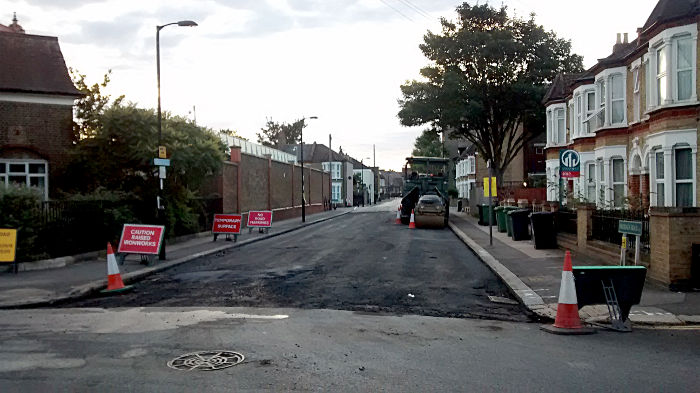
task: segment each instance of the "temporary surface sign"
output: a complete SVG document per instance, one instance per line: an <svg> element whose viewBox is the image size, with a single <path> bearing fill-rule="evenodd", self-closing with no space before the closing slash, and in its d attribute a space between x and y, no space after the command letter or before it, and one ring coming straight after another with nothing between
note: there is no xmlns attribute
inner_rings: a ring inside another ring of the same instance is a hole
<svg viewBox="0 0 700 393"><path fill-rule="evenodd" d="M560 150L560 174L561 178L576 178L580 176L580 157L578 153L574 150Z"/></svg>
<svg viewBox="0 0 700 393"><path fill-rule="evenodd" d="M16 229L0 229L0 262L13 262L15 258L17 231Z"/></svg>
<svg viewBox="0 0 700 393"><path fill-rule="evenodd" d="M272 226L272 211L249 211L248 216L247 227L261 227L263 228Z"/></svg>
<svg viewBox="0 0 700 393"><path fill-rule="evenodd" d="M216 234L240 234L241 228L242 216L239 214L215 214L214 219L213 225L212 232Z"/></svg>
<svg viewBox="0 0 700 393"><path fill-rule="evenodd" d="M167 158L167 151L165 146L159 146L158 151L159 158Z"/></svg>
<svg viewBox="0 0 700 393"><path fill-rule="evenodd" d="M158 254L164 233L164 226L133 224L124 224L118 250L119 253L148 254Z"/></svg>
<svg viewBox="0 0 700 393"><path fill-rule="evenodd" d="M486 178L483 178L484 184L483 188L484 190L484 197L493 197L497 196L497 190L496 177L491 177L491 181L490 182L488 177L484 177ZM489 189L490 187L490 192L491 194L489 196Z"/></svg>

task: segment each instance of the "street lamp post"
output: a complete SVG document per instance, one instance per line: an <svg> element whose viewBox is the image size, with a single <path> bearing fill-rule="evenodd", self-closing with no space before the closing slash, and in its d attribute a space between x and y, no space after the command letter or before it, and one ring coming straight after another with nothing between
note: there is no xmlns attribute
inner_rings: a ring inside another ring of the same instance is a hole
<svg viewBox="0 0 700 393"><path fill-rule="evenodd" d="M305 196L305 192L304 169L303 146L303 133L304 123L306 119L302 117L302 122L300 134L300 155L301 167L301 185L302 209L301 207L302 223L306 222L305 221L305 203L306 205ZM309 120L318 119L318 116L310 116Z"/></svg>
<svg viewBox="0 0 700 393"><path fill-rule="evenodd" d="M156 26L156 41L157 63L157 79L158 101L157 116L158 114L158 148L157 150L159 153L162 145L162 126L161 103L160 69L160 53L159 40L160 30L167 26L176 25L186 27L192 27L197 26L196 22L189 20L184 20L182 21L174 22L163 25ZM158 214L160 223L164 225L165 221L165 215L163 212L164 207L162 195L163 187L163 180L162 178L158 180L160 182L157 200ZM160 249L159 258L161 261L166 259L165 241L164 239Z"/></svg>

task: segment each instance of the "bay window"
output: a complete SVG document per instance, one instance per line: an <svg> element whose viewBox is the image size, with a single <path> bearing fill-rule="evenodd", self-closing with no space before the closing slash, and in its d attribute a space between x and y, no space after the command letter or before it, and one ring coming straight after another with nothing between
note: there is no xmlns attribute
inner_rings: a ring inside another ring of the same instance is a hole
<svg viewBox="0 0 700 393"><path fill-rule="evenodd" d="M655 90L657 98L656 105L659 106L664 104L667 98L666 77L667 79L667 62L666 55L667 47L665 46L656 50L656 88Z"/></svg>
<svg viewBox="0 0 700 393"><path fill-rule="evenodd" d="M612 180L613 202L614 207L622 207L624 202L625 192L625 175L624 160L620 158L615 158L617 159L612 159Z"/></svg>
<svg viewBox="0 0 700 393"><path fill-rule="evenodd" d="M647 105L649 109L661 106L696 102L697 39L698 32L697 23L669 28L663 31L649 41L648 64L649 71L646 76L651 79L647 86Z"/></svg>
<svg viewBox="0 0 700 393"><path fill-rule="evenodd" d="M624 122L625 116L625 104L624 106L625 96L623 76L619 74L611 75L610 83L611 81L611 123L615 124Z"/></svg>
<svg viewBox="0 0 700 393"><path fill-rule="evenodd" d="M655 165L656 201L656 205L661 207L665 206L665 191L664 176L665 172L664 161L664 155L663 151L657 151L655 154Z"/></svg>
<svg viewBox="0 0 700 393"><path fill-rule="evenodd" d="M689 37L677 40L676 78L677 92L677 98L679 101L690 100L692 93L692 80L693 64L692 57L694 40Z"/></svg>
<svg viewBox="0 0 700 393"><path fill-rule="evenodd" d="M635 67L633 71L633 114L633 122L639 122L640 120L640 71L639 67Z"/></svg>
<svg viewBox="0 0 700 393"><path fill-rule="evenodd" d="M588 163L586 166L586 199L590 202L595 202L596 198L596 190L595 167L595 163Z"/></svg>
<svg viewBox="0 0 700 393"><path fill-rule="evenodd" d="M582 134L581 126L583 121L582 116L583 109L582 104L582 98L581 94L576 96L575 105L575 118L574 125L575 133L577 136Z"/></svg>
<svg viewBox="0 0 700 393"><path fill-rule="evenodd" d="M556 130L557 140L556 140L558 144L565 144L567 140L566 138L565 115L565 109L561 108L555 110L556 124Z"/></svg>
<svg viewBox="0 0 700 393"><path fill-rule="evenodd" d="M690 148L677 148L675 151L675 205L679 207L684 207L693 206L693 177L692 156L692 152Z"/></svg>

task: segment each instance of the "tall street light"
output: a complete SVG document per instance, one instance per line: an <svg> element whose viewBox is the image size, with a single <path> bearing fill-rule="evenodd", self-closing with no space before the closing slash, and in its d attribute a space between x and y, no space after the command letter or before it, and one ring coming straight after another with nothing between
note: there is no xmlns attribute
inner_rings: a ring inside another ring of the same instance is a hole
<svg viewBox="0 0 700 393"><path fill-rule="evenodd" d="M156 39L157 61L157 78L158 100L158 151L157 151L159 158L161 149L164 150L162 146L162 126L161 103L160 69L160 49L159 42L160 30L171 25L176 25L184 27L192 27L197 26L196 22L189 20L181 20L183 21L174 22L163 25L156 26ZM159 220L164 226L165 216L163 212L164 206L162 203L163 179L159 179L160 183L158 195L158 210ZM159 258L161 261L166 259L165 243L164 239L160 249Z"/></svg>
<svg viewBox="0 0 700 393"><path fill-rule="evenodd" d="M305 207L306 203L305 196L304 168L303 147L303 130L306 118L302 118L302 124L300 134L300 150L301 158L300 156L301 166L301 185L302 207L301 211L302 217L302 223L306 222L305 221ZM311 120L318 119L318 116L310 116L309 119Z"/></svg>

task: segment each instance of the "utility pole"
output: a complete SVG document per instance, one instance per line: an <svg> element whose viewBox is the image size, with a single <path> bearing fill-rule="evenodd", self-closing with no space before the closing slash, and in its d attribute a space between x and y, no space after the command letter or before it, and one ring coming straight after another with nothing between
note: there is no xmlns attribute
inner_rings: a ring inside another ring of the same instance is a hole
<svg viewBox="0 0 700 393"><path fill-rule="evenodd" d="M492 246L493 244L492 237L493 217L492 210L493 212L492 201L492 195L491 191L493 187L492 182L493 182L492 173L492 162L490 159L487 161L488 173L488 190L489 208L488 212L489 222L489 245Z"/></svg>

